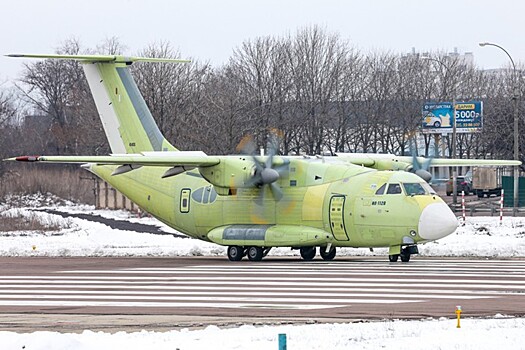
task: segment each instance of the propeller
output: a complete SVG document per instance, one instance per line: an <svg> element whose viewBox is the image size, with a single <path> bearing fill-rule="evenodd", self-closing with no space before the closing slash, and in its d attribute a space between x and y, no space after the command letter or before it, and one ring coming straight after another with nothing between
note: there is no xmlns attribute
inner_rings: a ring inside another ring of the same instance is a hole
<svg viewBox="0 0 525 350"><path fill-rule="evenodd" d="M254 170L252 178L248 181L248 185L260 188L259 196L255 203L262 205L266 195L266 189L269 188L275 200L280 201L283 196L283 192L279 185L276 183L281 177L285 175L288 170L289 161L279 162L275 162L275 157L279 150L280 138L279 134L274 131L269 134L267 149L267 157L265 158L255 155L257 148L253 138L251 135L244 137L239 144L237 150L244 154L250 155L254 164Z"/></svg>
<svg viewBox="0 0 525 350"><path fill-rule="evenodd" d="M415 154L415 152L413 152L412 157L412 165L410 170L409 171L417 175L427 182L428 183L432 179L432 175L429 171L430 166L432 161L432 157L427 158L420 162Z"/></svg>

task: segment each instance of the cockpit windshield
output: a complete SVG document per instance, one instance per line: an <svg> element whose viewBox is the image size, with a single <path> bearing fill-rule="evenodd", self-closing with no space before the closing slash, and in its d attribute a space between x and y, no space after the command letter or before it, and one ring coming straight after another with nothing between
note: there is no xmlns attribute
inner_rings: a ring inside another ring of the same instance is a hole
<svg viewBox="0 0 525 350"><path fill-rule="evenodd" d="M401 186L399 184L395 183L396 184L389 184L388 189L386 193L389 194L400 194L402 193Z"/></svg>
<svg viewBox="0 0 525 350"><path fill-rule="evenodd" d="M426 182L416 183L401 183L403 184L395 183L386 183L379 187L375 193L375 195L385 195L399 194L403 193L402 188L404 189L404 193L408 196L421 195L435 195L436 193L434 189Z"/></svg>
<svg viewBox="0 0 525 350"><path fill-rule="evenodd" d="M426 195L435 193L429 185L425 183L403 183L403 186L405 190L405 193L410 196L417 195Z"/></svg>

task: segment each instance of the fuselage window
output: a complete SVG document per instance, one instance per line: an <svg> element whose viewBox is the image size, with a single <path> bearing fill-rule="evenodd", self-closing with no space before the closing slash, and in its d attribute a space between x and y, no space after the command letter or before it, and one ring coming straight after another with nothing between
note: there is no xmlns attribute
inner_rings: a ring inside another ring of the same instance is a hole
<svg viewBox="0 0 525 350"><path fill-rule="evenodd" d="M387 194L401 194L402 192L400 184L389 184L387 192Z"/></svg>
<svg viewBox="0 0 525 350"><path fill-rule="evenodd" d="M403 186L407 195L423 195L427 194L425 190L421 184L419 183L403 183Z"/></svg>
<svg viewBox="0 0 525 350"><path fill-rule="evenodd" d="M191 189L187 188L181 190L180 203L180 212L183 213L189 213L190 209L190 204L189 200L191 193Z"/></svg>
<svg viewBox="0 0 525 350"><path fill-rule="evenodd" d="M383 184L375 193L377 195L383 195L385 191L386 187L387 184Z"/></svg>
<svg viewBox="0 0 525 350"><path fill-rule="evenodd" d="M217 198L217 193L213 187L211 186L205 186L207 187L202 187L194 191L193 190L192 198L195 202L205 204L209 204L214 202Z"/></svg>

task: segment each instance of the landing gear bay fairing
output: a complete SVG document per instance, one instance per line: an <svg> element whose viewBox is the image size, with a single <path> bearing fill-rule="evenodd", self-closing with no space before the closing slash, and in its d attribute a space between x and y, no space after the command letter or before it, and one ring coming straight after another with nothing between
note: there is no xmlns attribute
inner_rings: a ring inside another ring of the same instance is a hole
<svg viewBox="0 0 525 350"><path fill-rule="evenodd" d="M48 163L77 163L104 180L159 220L188 236L226 246L229 260L238 261L246 257L252 261L260 261L274 247L289 247L299 250L303 260L314 260L318 249L323 260L335 259L337 247L389 247L389 261L409 261L412 254L418 254L418 244L439 239L453 233L458 225L455 215L427 183L429 176L423 159L373 154L341 154L336 157L277 156L277 147L270 145L267 156L240 155L211 156L199 151L179 151L164 138L154 120L127 67L136 61L159 62L182 62L178 60L98 55L73 56L67 55L8 55L18 57L77 60L82 64L113 154L106 156L21 156L9 160ZM494 161L499 164L516 165L511 161ZM244 147L253 148L248 141Z"/></svg>

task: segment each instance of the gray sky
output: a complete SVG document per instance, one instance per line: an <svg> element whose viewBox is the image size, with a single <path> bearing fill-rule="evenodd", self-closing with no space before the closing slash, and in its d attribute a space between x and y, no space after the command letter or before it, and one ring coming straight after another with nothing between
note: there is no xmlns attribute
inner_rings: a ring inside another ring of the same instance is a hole
<svg viewBox="0 0 525 350"><path fill-rule="evenodd" d="M495 42L508 50L516 63L525 61L525 2L517 0L439 0L316 0L250 0L165 0L86 0L6 0L1 3L0 38L0 54L15 53L52 53L65 39L76 37L87 47L94 47L108 37L117 36L129 49L131 55L153 41L168 40L182 52L183 57L193 57L203 61L210 60L213 65L225 63L234 49L245 40L261 36L294 34L298 28L314 24L321 25L330 32L336 32L354 46L364 52L389 50L395 53L407 53L414 47L418 52L443 50L452 52L456 46L460 52L473 52L476 65L485 68L495 68L509 65L509 60L503 52L493 47L479 48L478 43L482 41ZM15 78L22 67L23 60L0 57L0 81Z"/></svg>

